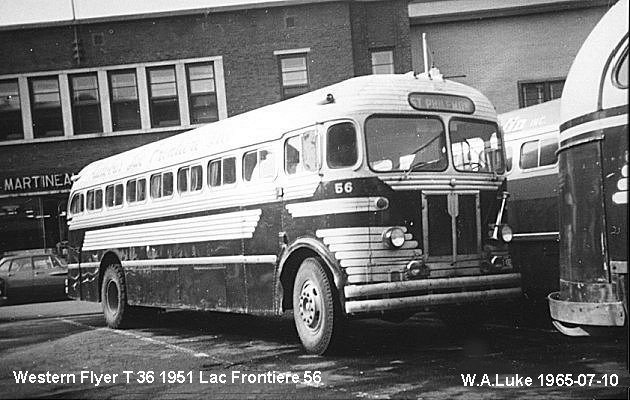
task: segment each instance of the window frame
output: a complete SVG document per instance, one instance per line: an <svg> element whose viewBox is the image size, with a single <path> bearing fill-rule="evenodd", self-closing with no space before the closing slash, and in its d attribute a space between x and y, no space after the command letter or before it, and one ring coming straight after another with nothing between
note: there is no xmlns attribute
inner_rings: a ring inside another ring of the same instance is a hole
<svg viewBox="0 0 630 400"><path fill-rule="evenodd" d="M97 213L102 211L104 207L104 194L102 188L98 188L91 189L86 191L85 200L86 204L85 205L86 211L89 213ZM90 208L89 205L89 196L90 192L94 192L94 203L96 203L96 192L100 192L101 194L101 202L100 207L96 208Z"/></svg>
<svg viewBox="0 0 630 400"><path fill-rule="evenodd" d="M331 171L336 170L348 169L357 170L361 165L363 161L365 144L364 145L363 139L364 133L360 130L359 125L356 121L348 119L339 120L331 121L324 126L321 140L323 140L321 155L322 159L322 165L319 169L324 168ZM354 165L341 167L331 167L328 160L328 132L331 127L343 123L349 123L353 125L355 132L357 156L357 159Z"/></svg>
<svg viewBox="0 0 630 400"><path fill-rule="evenodd" d="M147 178L143 176L143 177L132 178L127 180L125 183L125 198L124 200L127 205L133 206L146 203L148 197L147 192ZM138 200L138 181L144 181L145 190L144 191L144 197L142 200ZM131 201L129 199L129 189L128 185L132 182L136 183L135 184L134 191L135 196L135 200Z"/></svg>
<svg viewBox="0 0 630 400"><path fill-rule="evenodd" d="M206 183L207 187L211 190L215 190L223 188L228 188L236 186L239 180L238 156L234 154L230 154L224 156L213 158L208 161L206 171L207 172ZM221 167L221 184L213 186L210 183L211 172L210 171L210 164L219 160ZM225 175L225 161L229 159L234 159L234 165L235 177L234 182L226 183L224 179Z"/></svg>
<svg viewBox="0 0 630 400"><path fill-rule="evenodd" d="M210 61L205 62L200 62L186 63L185 65L187 92L187 96L189 119L191 125L212 123L219 120L219 113L216 80L216 74L214 62ZM193 97L198 96L203 96L206 95L211 95L214 99L215 110L217 115L216 120L197 122L193 121ZM202 65L209 65L212 72L212 79L214 91L208 92L192 93L192 82L200 79L191 80L190 73L190 67L200 66Z"/></svg>
<svg viewBox="0 0 630 400"><path fill-rule="evenodd" d="M198 194L203 191L204 183L204 179L203 166L200 164L191 164L178 168L176 176L177 176L177 181L176 186L178 195L183 196L188 196ZM202 183L201 184L198 189L194 190L191 189L192 185L192 172L193 168L199 168L201 171L201 179L198 181ZM186 181L186 190L180 190L180 172L185 171Z"/></svg>
<svg viewBox="0 0 630 400"><path fill-rule="evenodd" d="M67 214L71 217L84 214L85 208L85 200L83 192L76 192L71 195L70 200L68 204L68 209ZM79 199L80 208L81 209L77 212L72 211L75 197Z"/></svg>
<svg viewBox="0 0 630 400"><path fill-rule="evenodd" d="M23 113L21 99L22 101L22 94L20 91L20 86L19 81L16 77L11 79L0 79L0 84L10 84L15 83L17 102L18 107L17 110L11 110L5 111L0 115L12 113L17 113L19 117L17 120L21 136L16 138L6 136L8 137L5 139L0 139L0 143L5 142L17 140L25 140L25 131L23 121ZM10 101L10 98L6 99ZM9 132L10 135L13 132Z"/></svg>
<svg viewBox="0 0 630 400"><path fill-rule="evenodd" d="M376 74L394 74L396 69L395 56L395 52L393 47L385 47L381 48L374 48L369 50L370 58L371 74L375 75ZM374 64L374 55L378 53L387 53L387 52L391 53L391 64ZM375 67L383 66L385 65L391 65L391 72L382 73L378 73L374 71Z"/></svg>
<svg viewBox="0 0 630 400"><path fill-rule="evenodd" d="M104 193L104 207L107 209L115 209L123 207L125 200L125 185L121 182L117 182L107 185L106 185ZM111 186L113 189L113 205L107 205L107 191ZM122 194L120 204L116 204L116 194L117 192L116 188L120 185Z"/></svg>
<svg viewBox="0 0 630 400"><path fill-rule="evenodd" d="M62 89L60 84L59 75L46 75L42 76L36 75L38 76L32 76L28 78L28 84L30 104L31 121L33 128L33 139L43 139L64 137L65 133L65 128L63 119L64 107L62 99ZM45 133L41 136L38 136L36 128L36 120L35 116L37 113L37 109L35 99L35 94L50 93L55 93L53 92L45 92L35 93L34 89L33 89L35 81L42 81L47 79L56 81L57 85L58 105L58 114L61 132L58 134L49 135Z"/></svg>
<svg viewBox="0 0 630 400"><path fill-rule="evenodd" d="M142 129L142 118L140 102L140 95L138 87L138 75L136 69L113 69L109 70L106 70L108 87L110 99L109 98L110 116L110 120L113 132L122 132ZM129 101L116 101L114 98L114 89L127 88L132 86L124 86L114 87L112 83L113 81L112 76L117 74L121 75L124 74L133 74L135 83L134 87L135 91L136 99L135 99L138 126L136 127L122 129L118 128L115 119L116 114L114 104L129 103Z"/></svg>
<svg viewBox="0 0 630 400"><path fill-rule="evenodd" d="M296 134L289 135L284 138L282 146L282 169L284 174L289 177L306 175L318 173L323 166L322 160L322 156L321 133L314 127L306 129ZM296 138L300 138L299 142L300 144L300 163L303 167L304 160L303 153L303 136L308 133L313 133L316 137L317 143L316 147L317 157L317 167L315 171L310 171L304 168L299 172L290 173L287 169L287 146L289 141Z"/></svg>
<svg viewBox="0 0 630 400"><path fill-rule="evenodd" d="M70 98L70 111L72 119L73 134L76 135L92 134L96 133L103 132L102 103L101 105L100 90L98 76L96 72L86 72L84 73L80 73L68 75L68 87ZM96 99L94 103L86 104L77 104L75 97L74 79L83 77L94 77L95 88L91 89L81 89L78 91L96 90ZM97 122L98 126L96 130L82 131L77 131L77 107L96 105L98 112Z"/></svg>
<svg viewBox="0 0 630 400"><path fill-rule="evenodd" d="M278 171L276 152L273 146L268 145L266 146L248 149L243 152L241 159L241 178L243 183L248 184L259 182L266 182L273 181L277 177ZM266 177L261 177L261 168L258 169L258 176L254 177L253 171L261 164L261 151L266 151L273 155L273 175ZM245 179L245 156L254 152L256 152L257 158L256 156L257 162L252 171L252 174L249 180Z"/></svg>
<svg viewBox="0 0 630 400"><path fill-rule="evenodd" d="M149 180L149 196L152 201L156 201L167 200L173 198L176 188L175 189L176 181L175 175L172 171L168 170L169 171L163 171L154 173L150 175ZM152 189L151 184L153 180L153 176L154 177L158 175L160 175L160 196L154 197L152 193ZM171 192L169 195L164 195L164 176L167 174L171 174L172 183Z"/></svg>
<svg viewBox="0 0 630 400"><path fill-rule="evenodd" d="M566 82L566 77L554 77L550 78L546 78L527 80L522 80L517 82L518 91L519 107L520 108L531 106L560 98L561 96L561 92L559 97L551 98L550 92L551 84L562 82L564 87L564 85ZM543 96L543 100L541 103L531 104L526 104L525 97L523 92L523 88L528 85L533 85L535 84L543 84L543 88L544 92Z"/></svg>
<svg viewBox="0 0 630 400"><path fill-rule="evenodd" d="M310 91L311 82L308 58L308 51L302 52L276 54L279 74L279 78L281 95L281 99L284 100L292 98L308 92ZM306 72L306 84L285 85L284 80L284 71L282 65L282 61L288 59L296 59L299 58L303 58L305 65L304 71ZM300 93L292 94L287 94L287 91L292 89L297 89Z"/></svg>
<svg viewBox="0 0 630 400"><path fill-rule="evenodd" d="M549 164L541 165L542 150L543 146L543 142L548 141L552 141L555 139L552 137L539 137L524 141L520 144L518 153L519 157L518 165L520 170L526 172L539 170L543 169L552 168L558 165L557 149L554 163ZM523 166L523 147L528 144L536 142L537 148L536 146L537 151L536 166L525 168Z"/></svg>
<svg viewBox="0 0 630 400"><path fill-rule="evenodd" d="M149 108L150 128L155 129L173 127L182 126L181 114L180 94L178 88L177 69L175 64L167 64L165 65L152 66L146 68L146 75L147 95ZM154 97L151 78L151 72L159 70L172 70L174 80L167 82L160 82L156 84L172 83L174 84L175 94L171 96ZM172 124L160 125L156 124L155 120L156 116L154 101L157 100L163 100L167 99L170 100L175 99L177 114L177 123Z"/></svg>

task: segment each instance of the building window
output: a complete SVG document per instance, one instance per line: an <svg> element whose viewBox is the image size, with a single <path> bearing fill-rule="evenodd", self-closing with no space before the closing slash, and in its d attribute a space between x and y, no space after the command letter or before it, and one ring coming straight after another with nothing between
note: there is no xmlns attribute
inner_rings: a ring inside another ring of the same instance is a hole
<svg viewBox="0 0 630 400"><path fill-rule="evenodd" d="M394 74L394 67L393 50L380 50L378 51L371 51L372 74Z"/></svg>
<svg viewBox="0 0 630 400"><path fill-rule="evenodd" d="M10 80L6 81L0 81L0 141L24 139L23 131L19 92L17 80Z"/></svg>
<svg viewBox="0 0 630 400"><path fill-rule="evenodd" d="M546 102L552 100L560 98L562 93L565 80L559 79L555 80L532 82L519 82L519 97L520 107L526 107Z"/></svg>
<svg viewBox="0 0 630 400"><path fill-rule="evenodd" d="M287 99L305 93L309 91L309 85L307 63L307 58L305 53L300 55L289 55L280 57L279 60L282 88L282 98Z"/></svg>
<svg viewBox="0 0 630 400"><path fill-rule="evenodd" d="M190 119L192 124L206 123L213 122L218 120L218 114L213 63L201 63L199 64L191 64L187 65L187 70L189 97Z"/></svg>
<svg viewBox="0 0 630 400"><path fill-rule="evenodd" d="M32 118L34 138L40 138L58 136L63 136L63 124L59 85L57 76L53 77L31 78L29 82L31 97Z"/></svg>
<svg viewBox="0 0 630 400"><path fill-rule="evenodd" d="M79 134L102 132L102 125L99 98L98 85L96 74L87 74L83 75L70 76L70 86L72 109L74 133Z"/></svg>
<svg viewBox="0 0 630 400"><path fill-rule="evenodd" d="M141 124L136 75L135 71L131 70L113 71L109 73L109 82L111 93L111 108L113 131L119 131L137 129L141 128Z"/></svg>
<svg viewBox="0 0 630 400"><path fill-rule="evenodd" d="M179 103L178 101L176 75L174 66L169 66L165 67L159 67L147 69L148 73L148 79L150 103L151 127L157 127L175 126L180 125Z"/></svg>

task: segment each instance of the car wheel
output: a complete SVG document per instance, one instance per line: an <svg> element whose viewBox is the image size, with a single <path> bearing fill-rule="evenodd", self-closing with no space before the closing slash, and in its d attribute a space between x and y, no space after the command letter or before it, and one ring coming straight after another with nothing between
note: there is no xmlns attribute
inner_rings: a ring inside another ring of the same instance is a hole
<svg viewBox="0 0 630 400"><path fill-rule="evenodd" d="M127 297L124 273L120 265L109 265L105 271L102 282L101 291L102 307L107 325L111 328L122 328L126 326L130 320L131 308L127 303Z"/></svg>
<svg viewBox="0 0 630 400"><path fill-rule="evenodd" d="M343 321L331 282L320 260L313 258L307 258L302 263L297 273L293 290L293 311L296 328L301 342L308 353L321 355L335 348L339 341Z"/></svg>

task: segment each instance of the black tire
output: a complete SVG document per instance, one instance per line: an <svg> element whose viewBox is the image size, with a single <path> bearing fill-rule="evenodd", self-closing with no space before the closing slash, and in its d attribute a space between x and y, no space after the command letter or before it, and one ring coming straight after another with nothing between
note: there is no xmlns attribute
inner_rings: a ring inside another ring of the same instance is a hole
<svg viewBox="0 0 630 400"><path fill-rule="evenodd" d="M132 312L131 308L127 303L127 297L124 273L121 266L115 264L107 267L104 274L101 289L101 293L102 307L106 322L109 327L114 329L123 328L129 325L130 317Z"/></svg>
<svg viewBox="0 0 630 400"><path fill-rule="evenodd" d="M326 273L321 261L316 258L307 258L302 263L297 273L293 289L293 311L296 328L303 346L308 353L322 355L335 349L341 335L343 320L338 302L336 298L331 280Z"/></svg>

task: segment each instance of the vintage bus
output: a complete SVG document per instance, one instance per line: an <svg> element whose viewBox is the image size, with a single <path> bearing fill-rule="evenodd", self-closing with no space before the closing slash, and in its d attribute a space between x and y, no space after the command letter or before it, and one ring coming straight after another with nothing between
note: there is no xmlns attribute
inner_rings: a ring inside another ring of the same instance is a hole
<svg viewBox="0 0 630 400"><path fill-rule="evenodd" d="M628 239L627 232L628 132L628 0L621 0L609 10L587 38L570 69L561 99L561 114L559 162L560 266L560 290L549 295L550 314L557 328L567 335L588 335L602 327L620 327L627 324L628 279L627 254Z"/></svg>
<svg viewBox="0 0 630 400"><path fill-rule="evenodd" d="M558 290L559 273L558 264L559 251L558 240L558 163L557 155L560 120L560 99L504 113L499 115L499 122L504 132L506 152L506 175L509 182L508 220L513 230L513 240L510 245L510 252L514 265L521 271L524 300L523 322L536 325L549 324L549 317L547 297L550 292Z"/></svg>
<svg viewBox="0 0 630 400"><path fill-rule="evenodd" d="M495 301L503 303L521 297L520 274L513 269L506 245L511 239L511 228L503 222L506 200L503 139L492 104L478 90L444 79L436 69L424 74L378 75L359 77L208 125L86 165L74 181L69 206L70 261L67 293L73 298L102 303L107 325L116 328L128 324L138 306L208 310L278 315L292 309L299 337L307 352L322 354L339 342L345 319L356 317L398 317L431 307L482 304Z"/></svg>

